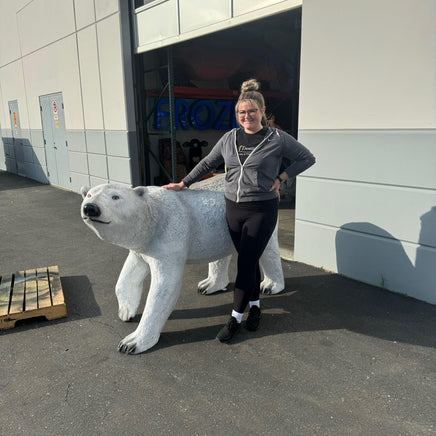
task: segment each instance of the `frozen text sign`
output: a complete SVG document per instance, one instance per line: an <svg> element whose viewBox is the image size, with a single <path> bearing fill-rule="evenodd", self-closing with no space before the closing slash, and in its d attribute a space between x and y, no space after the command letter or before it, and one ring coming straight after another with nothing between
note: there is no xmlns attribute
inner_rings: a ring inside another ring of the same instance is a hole
<svg viewBox="0 0 436 436"><path fill-rule="evenodd" d="M197 130L205 130L209 129L218 130L228 130L236 126L236 123L234 110L235 102L226 100L199 100L175 99L175 128L178 129L188 130L192 129ZM156 106L155 115L152 130L163 131L169 131L170 119L169 99L160 99ZM149 102L153 105L153 101Z"/></svg>

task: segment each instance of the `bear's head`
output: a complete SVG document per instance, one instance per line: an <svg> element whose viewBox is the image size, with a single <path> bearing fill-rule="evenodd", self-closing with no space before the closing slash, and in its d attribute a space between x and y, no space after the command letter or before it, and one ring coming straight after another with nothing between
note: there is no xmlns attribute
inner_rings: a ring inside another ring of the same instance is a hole
<svg viewBox="0 0 436 436"><path fill-rule="evenodd" d="M147 222L148 209L146 203L145 196L146 188L142 187L132 188L114 184L103 184L92 188L82 187L81 192L83 200L81 206L81 216L86 225L92 229L97 235L101 239L129 249L135 249L141 239L141 235Z"/></svg>

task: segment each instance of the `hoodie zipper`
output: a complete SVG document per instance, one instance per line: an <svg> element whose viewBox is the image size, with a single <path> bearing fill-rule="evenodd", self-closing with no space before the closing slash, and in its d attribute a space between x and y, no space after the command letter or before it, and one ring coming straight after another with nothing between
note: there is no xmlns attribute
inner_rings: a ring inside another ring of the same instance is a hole
<svg viewBox="0 0 436 436"><path fill-rule="evenodd" d="M247 157L242 165L237 148L236 139L236 133L235 131L234 141L234 145L239 162L241 168L240 175L238 179L238 184L236 196L236 202L238 203L240 202L240 198L241 182L243 174L244 167L246 163L255 151L275 132L272 132L263 139L251 152Z"/></svg>

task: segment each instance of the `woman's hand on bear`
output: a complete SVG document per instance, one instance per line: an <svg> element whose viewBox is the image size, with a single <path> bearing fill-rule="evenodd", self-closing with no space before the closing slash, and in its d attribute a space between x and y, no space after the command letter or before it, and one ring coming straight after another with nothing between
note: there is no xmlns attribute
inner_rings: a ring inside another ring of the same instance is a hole
<svg viewBox="0 0 436 436"><path fill-rule="evenodd" d="M185 188L185 185L183 181L182 182L176 183L172 183L162 186L162 187L166 189L175 191L179 191Z"/></svg>

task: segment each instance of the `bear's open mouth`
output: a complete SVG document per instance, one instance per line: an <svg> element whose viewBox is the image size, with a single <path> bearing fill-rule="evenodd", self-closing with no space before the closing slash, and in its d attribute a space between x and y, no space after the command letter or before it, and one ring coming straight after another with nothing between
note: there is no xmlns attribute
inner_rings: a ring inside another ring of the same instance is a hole
<svg viewBox="0 0 436 436"><path fill-rule="evenodd" d="M112 222L105 222L94 218L88 217L83 217L84 220L88 220L89 219L91 221L100 223L105 224L109 224Z"/></svg>

